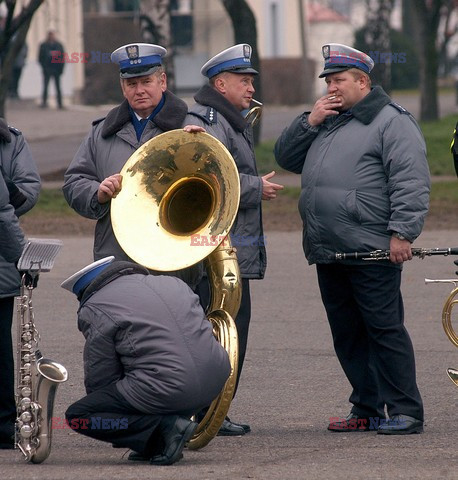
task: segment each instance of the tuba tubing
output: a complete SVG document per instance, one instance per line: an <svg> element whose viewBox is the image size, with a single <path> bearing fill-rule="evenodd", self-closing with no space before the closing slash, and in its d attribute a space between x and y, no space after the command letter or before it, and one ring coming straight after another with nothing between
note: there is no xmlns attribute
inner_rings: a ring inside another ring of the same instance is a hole
<svg viewBox="0 0 458 480"><path fill-rule="evenodd" d="M204 417L200 422L193 437L188 443L188 448L195 450L204 447L215 437L227 415L235 390L238 368L238 339L236 326L234 320L240 306L241 294L240 272L235 249L231 245L229 236L227 236L214 251L205 260L206 269L210 286L210 301L207 311L207 316L213 327L213 333L228 354L231 366L230 375L218 397L213 401Z"/></svg>
<svg viewBox="0 0 458 480"><path fill-rule="evenodd" d="M234 319L240 306L241 292L240 273L235 249L230 245L229 232L237 214L240 198L240 180L236 164L225 146L213 136L202 132L190 134L180 130L173 130L157 136L142 145L127 161L120 172L123 177L123 188L112 201L110 214L114 233L118 242L127 255L138 263L152 270L164 272L183 269L204 260L210 285L211 299L206 314L213 327L213 333L228 354L231 367L231 373L218 397L213 401L188 444L190 449L198 449L207 445L218 432L227 414L235 391L238 363L238 338Z"/></svg>

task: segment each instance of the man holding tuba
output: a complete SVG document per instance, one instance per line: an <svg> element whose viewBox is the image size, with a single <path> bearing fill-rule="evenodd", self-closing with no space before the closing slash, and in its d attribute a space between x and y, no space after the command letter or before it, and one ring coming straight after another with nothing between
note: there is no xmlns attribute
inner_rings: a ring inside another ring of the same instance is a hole
<svg viewBox="0 0 458 480"><path fill-rule="evenodd" d="M282 186L270 181L276 172L262 176L258 176L255 158L252 128L241 112L249 108L255 91L253 84L254 76L259 73L251 66L251 46L247 44L238 44L219 53L204 64L200 72L209 79L209 83L201 88L194 97L197 103L191 108L186 123L202 125L207 132L222 142L234 158L240 177L241 194L239 210L230 234L232 245L236 248L242 281L242 295L240 308L235 319L239 341L238 382L243 365L247 344L249 325L251 316L250 279L263 279L267 263L262 222L261 201L274 199ZM250 431L249 425L236 424L227 418L219 431L219 435L235 436L242 435ZM209 284L205 277L199 285L197 290L204 308L209 304Z"/></svg>
<svg viewBox="0 0 458 480"><path fill-rule="evenodd" d="M64 179L63 193L70 206L82 216L97 220L94 243L94 260L113 255L118 260L129 260L114 236L110 216L110 202L122 189L122 179L119 173L130 156L145 142L162 133L183 127L188 109L186 103L167 90L167 78L162 63L162 57L167 53L165 48L153 44L140 43L121 46L112 53L111 60L119 65L121 90L125 99L121 104L110 111L106 117L93 122L91 131L80 147L65 174ZM202 276L202 265L198 264L183 270L168 273L183 279L192 288L196 286ZM184 128L189 132L205 131L200 127L191 125Z"/></svg>
<svg viewBox="0 0 458 480"><path fill-rule="evenodd" d="M85 337L84 368L86 395L67 409L66 416L68 426L86 436L134 450L128 459L149 461L152 465L170 465L180 460L185 443L190 440L198 425L189 418L214 399L222 389L230 373L230 365L227 353L213 335L211 323L207 319L198 298L184 282L177 278L150 275L147 269L135 263L114 260L113 255L90 264L63 282L62 287L77 295L80 303L78 311L78 327Z"/></svg>

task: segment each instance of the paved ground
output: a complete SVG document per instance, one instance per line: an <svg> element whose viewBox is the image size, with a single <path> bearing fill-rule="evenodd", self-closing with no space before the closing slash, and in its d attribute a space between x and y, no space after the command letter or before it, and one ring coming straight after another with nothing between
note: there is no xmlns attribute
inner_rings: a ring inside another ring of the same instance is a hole
<svg viewBox="0 0 458 480"><path fill-rule="evenodd" d="M445 336L440 321L442 305L451 288L447 285L424 285L424 277L443 278L453 276L455 268L451 258L439 257L413 260L406 265L404 272L403 291L406 309L406 324L411 334L416 353L419 386L424 399L427 424L423 435L389 438L372 433L334 434L325 431L329 417L348 414L349 386L334 355L329 330L318 294L314 268L306 266L301 250L299 232L283 233L267 232L269 267L265 280L253 282L253 320L246 365L237 397L230 415L237 420L250 422L253 432L241 438L217 438L201 451L185 451L184 459L173 467L155 467L128 463L123 451L99 442L86 439L68 430L54 430L51 456L40 466L25 464L19 451L0 451L1 479L31 478L64 480L77 478L150 479L279 479L457 479L456 437L458 418L456 411L457 389L444 374L447 367L458 367L458 351ZM65 365L70 375L69 381L58 389L54 417L62 417L67 406L83 395L82 376L82 337L75 324L77 301L71 294L59 288L60 283L69 275L89 262L91 257L91 238L63 238L64 245L52 272L42 275L34 297L36 322L42 336L40 347L45 355ZM456 245L457 231L425 232L415 244L424 247Z"/></svg>
<svg viewBox="0 0 458 480"><path fill-rule="evenodd" d="M247 359L237 398L230 411L233 419L251 423L253 433L240 438L217 438L200 452L185 451L185 458L173 467L154 467L129 463L124 452L96 441L87 440L68 430L54 430L52 452L47 461L39 466L25 464L19 452L0 450L1 479L31 478L69 480L77 477L125 479L257 479L262 480L279 479L458 479L458 461L456 455L456 434L458 427L456 408L457 389L445 375L446 366L458 367L458 352L445 336L440 323L442 303L450 290L448 285L424 285L424 277L446 278L454 275L455 266L450 258L436 257L409 262L404 271L403 290L406 308L406 322L416 350L419 385L424 398L427 424L423 435L387 438L372 433L354 434L331 434L325 430L330 417L348 414L350 389L333 352L330 335L317 289L314 267L307 267L301 250L299 232L267 232L269 267L265 280L253 283L253 319ZM40 347L45 355L65 365L70 375L69 381L58 389L54 416L62 418L68 405L83 395L82 362L83 341L75 323L77 303L73 296L58 286L65 278L91 261L91 237L63 238L64 244L53 271L42 275L34 297L36 322L42 337ZM89 107L71 106L63 111L38 109L35 105L20 102L8 106L8 121L24 131L29 140L52 142L57 136L70 137L87 133L91 120L106 113L108 107ZM266 108L264 139L274 138L306 105L293 108ZM416 246L433 247L458 245L458 231L427 231L416 241ZM444 98L445 113L456 111L453 99Z"/></svg>

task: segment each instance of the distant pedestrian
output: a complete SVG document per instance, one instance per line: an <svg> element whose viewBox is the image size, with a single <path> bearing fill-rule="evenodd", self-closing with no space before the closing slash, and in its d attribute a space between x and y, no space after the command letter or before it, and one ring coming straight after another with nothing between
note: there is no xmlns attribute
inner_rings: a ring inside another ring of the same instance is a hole
<svg viewBox="0 0 458 480"><path fill-rule="evenodd" d="M50 79L53 78L56 90L57 102L60 109L64 108L63 107L60 83L60 78L63 72L64 66L63 58L64 56L64 46L57 40L56 33L51 30L48 32L47 39L40 45L39 54L39 62L42 68L43 76L43 87L41 108L47 108L48 92L48 87Z"/></svg>

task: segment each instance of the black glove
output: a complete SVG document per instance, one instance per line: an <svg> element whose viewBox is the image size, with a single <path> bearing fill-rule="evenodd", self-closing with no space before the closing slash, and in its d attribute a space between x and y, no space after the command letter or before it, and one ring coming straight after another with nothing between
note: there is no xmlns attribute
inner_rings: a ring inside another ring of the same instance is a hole
<svg viewBox="0 0 458 480"><path fill-rule="evenodd" d="M9 180L5 179L6 184L9 192L10 202L10 204L14 207L15 211L17 209L24 204L27 199L27 198L19 189L14 183Z"/></svg>
<svg viewBox="0 0 458 480"><path fill-rule="evenodd" d="M0 165L0 172L3 177L9 193L9 203L13 206L16 211L20 206L24 204L27 198L19 189L5 174L2 167Z"/></svg>
<svg viewBox="0 0 458 480"><path fill-rule="evenodd" d="M458 266L458 260L454 260L454 264ZM458 275L458 271L455 271L456 275Z"/></svg>

